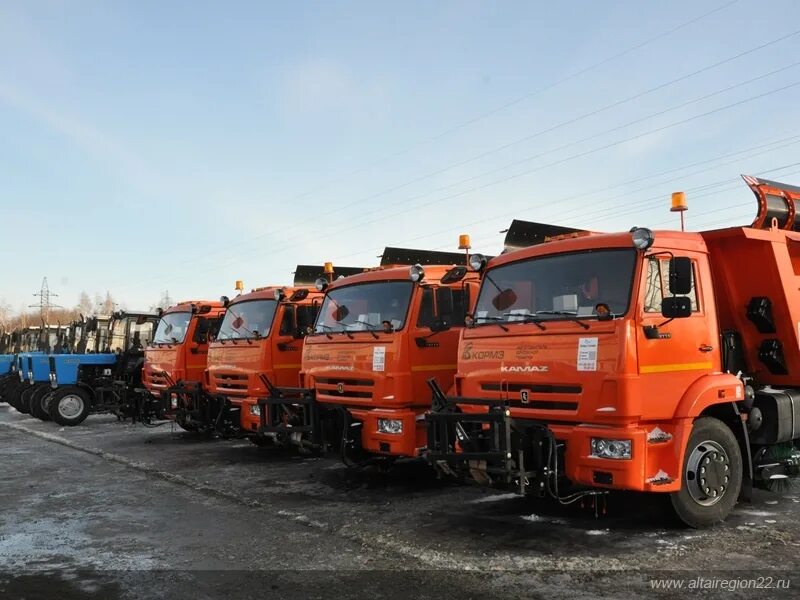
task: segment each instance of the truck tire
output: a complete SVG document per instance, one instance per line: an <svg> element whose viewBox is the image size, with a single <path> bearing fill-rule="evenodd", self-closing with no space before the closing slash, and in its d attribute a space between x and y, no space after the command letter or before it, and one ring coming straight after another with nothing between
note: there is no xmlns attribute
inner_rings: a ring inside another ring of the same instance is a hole
<svg viewBox="0 0 800 600"><path fill-rule="evenodd" d="M76 426L83 422L91 412L91 400L89 394L80 388L76 387L66 387L57 389L54 393L49 396L48 407L48 411L51 419L56 423L63 426Z"/></svg>
<svg viewBox="0 0 800 600"><path fill-rule="evenodd" d="M31 415L43 421L50 421L47 406L44 401L45 397L52 391L49 385L40 385L35 387L34 391L30 394L30 411Z"/></svg>
<svg viewBox="0 0 800 600"><path fill-rule="evenodd" d="M721 421L712 417L701 417L694 422L685 453L681 491L671 494L671 503L679 519L691 527L696 528L708 527L725 520L735 505L739 495L742 483L743 464L739 445L731 429Z"/></svg>

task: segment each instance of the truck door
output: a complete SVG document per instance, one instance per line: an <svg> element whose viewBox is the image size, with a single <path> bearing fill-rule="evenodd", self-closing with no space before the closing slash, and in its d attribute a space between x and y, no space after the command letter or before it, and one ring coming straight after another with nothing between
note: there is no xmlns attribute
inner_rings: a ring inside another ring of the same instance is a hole
<svg viewBox="0 0 800 600"><path fill-rule="evenodd" d="M720 370L721 363L715 306L707 257L700 253L678 252L692 259L692 291L688 295L692 305L691 317L668 321L660 314L663 298L671 295L668 286L669 256L663 255L646 257L639 294L637 336L638 364L642 394L642 416L646 419L671 418L684 392L692 383L705 374ZM657 328L657 335L652 327Z"/></svg>

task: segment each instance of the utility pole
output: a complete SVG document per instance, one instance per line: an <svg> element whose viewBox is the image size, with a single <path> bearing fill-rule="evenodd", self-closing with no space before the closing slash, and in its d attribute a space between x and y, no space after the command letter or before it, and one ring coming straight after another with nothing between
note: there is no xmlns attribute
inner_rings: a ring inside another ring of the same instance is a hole
<svg viewBox="0 0 800 600"><path fill-rule="evenodd" d="M39 304L29 305L32 308L39 308L41 318L44 324L49 324L49 313L52 308L62 308L58 305L52 303L51 299L59 296L57 294L50 292L46 276L43 279L41 288L39 293L34 293L33 297L39 297Z"/></svg>

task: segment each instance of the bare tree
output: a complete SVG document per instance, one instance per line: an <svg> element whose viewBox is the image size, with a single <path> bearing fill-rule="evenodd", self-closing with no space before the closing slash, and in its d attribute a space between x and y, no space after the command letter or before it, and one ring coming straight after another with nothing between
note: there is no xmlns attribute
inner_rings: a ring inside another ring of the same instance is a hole
<svg viewBox="0 0 800 600"><path fill-rule="evenodd" d="M76 306L76 310L81 314L87 317L94 313L94 306L91 299L89 295L86 291L82 291L79 296L78 302Z"/></svg>

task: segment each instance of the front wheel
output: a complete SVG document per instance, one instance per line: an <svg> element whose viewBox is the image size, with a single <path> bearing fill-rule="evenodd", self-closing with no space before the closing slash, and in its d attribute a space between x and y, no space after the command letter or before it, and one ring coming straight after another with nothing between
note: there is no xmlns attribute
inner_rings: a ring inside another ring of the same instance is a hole
<svg viewBox="0 0 800 600"><path fill-rule="evenodd" d="M712 417L703 417L695 420L685 453L682 485L679 492L671 494L671 503L678 517L690 527L703 528L724 521L730 513L736 503L742 484L742 459L739 445L731 429L721 421Z"/></svg>
<svg viewBox="0 0 800 600"><path fill-rule="evenodd" d="M66 387L68 388L58 389L52 394L48 396L48 411L51 419L58 424L64 426L73 426L78 425L86 419L90 412L91 408L91 400L87 392L77 387Z"/></svg>

